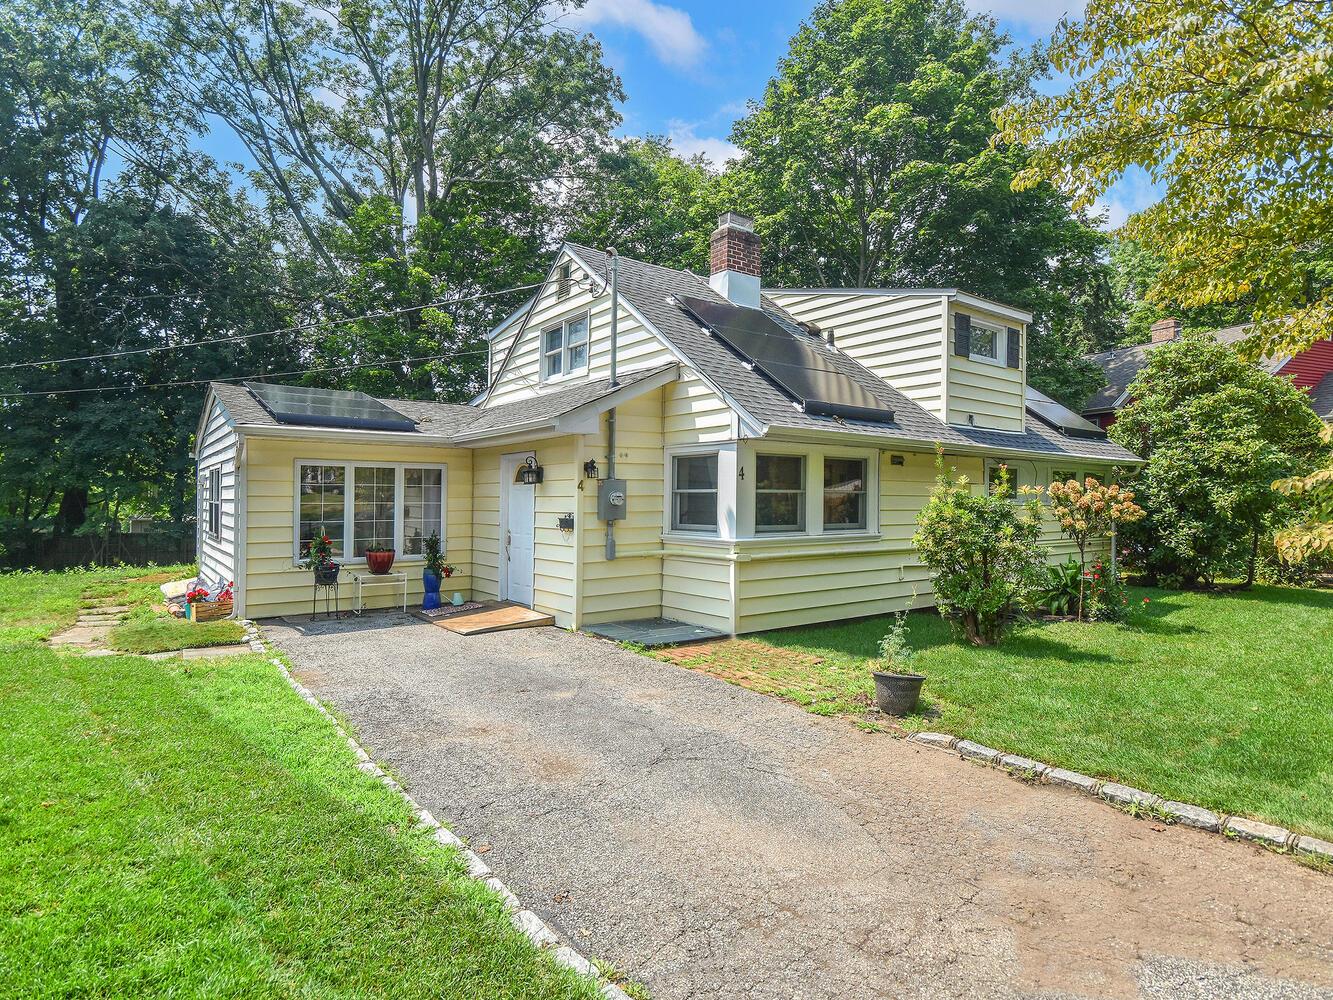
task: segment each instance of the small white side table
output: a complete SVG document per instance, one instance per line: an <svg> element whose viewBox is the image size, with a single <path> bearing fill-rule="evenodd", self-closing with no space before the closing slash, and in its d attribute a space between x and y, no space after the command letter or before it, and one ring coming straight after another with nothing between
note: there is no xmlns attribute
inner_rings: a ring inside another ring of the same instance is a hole
<svg viewBox="0 0 1333 1000"><path fill-rule="evenodd" d="M363 588L368 587L401 586L402 602L402 611L407 612L407 592L408 574L403 571L393 571L383 574L374 574L364 570L351 572L351 577L355 587L353 613L359 616L365 611Z"/></svg>

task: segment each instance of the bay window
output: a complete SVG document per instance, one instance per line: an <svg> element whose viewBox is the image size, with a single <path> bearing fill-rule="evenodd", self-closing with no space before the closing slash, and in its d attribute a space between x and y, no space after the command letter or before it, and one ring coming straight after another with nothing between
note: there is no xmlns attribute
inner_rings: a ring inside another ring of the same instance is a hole
<svg viewBox="0 0 1333 1000"><path fill-rule="evenodd" d="M677 455L672 458L672 507L671 530L717 533L718 526L718 453L695 455Z"/></svg>
<svg viewBox="0 0 1333 1000"><path fill-rule="evenodd" d="M335 559L362 561L368 548L394 548L403 557L419 557L424 554L424 541L433 533L444 539L446 467L437 465L337 462L321 460L296 462L296 498L294 556L299 561L307 558L311 541L320 534L329 537Z"/></svg>
<svg viewBox="0 0 1333 1000"><path fill-rule="evenodd" d="M805 462L802 456L760 454L756 456L755 499L755 532L800 532L805 530Z"/></svg>
<svg viewBox="0 0 1333 1000"><path fill-rule="evenodd" d="M825 531L839 531L862 530L867 527L866 459L825 457L823 483L823 526Z"/></svg>

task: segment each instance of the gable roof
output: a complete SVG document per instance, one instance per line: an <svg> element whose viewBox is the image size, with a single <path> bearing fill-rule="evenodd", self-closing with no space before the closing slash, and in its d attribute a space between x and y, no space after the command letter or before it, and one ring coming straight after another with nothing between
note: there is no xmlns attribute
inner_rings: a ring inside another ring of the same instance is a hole
<svg viewBox="0 0 1333 1000"><path fill-rule="evenodd" d="M842 352L807 335L794 318L765 295L761 299L762 310L794 336L798 336L832 362L841 373L872 394L883 398L895 416L889 424L806 414L759 373L747 366L727 347L671 300L684 295L722 303L729 301L715 291L706 279L690 272L667 268L620 256L618 275L620 292L645 321L726 398L768 429L830 432L875 438L968 448L996 449L1008 453L1082 457L1136 463L1141 459L1113 442L1068 438L1030 418L1023 433L957 427L945 423ZM587 269L605 281L609 272L609 256L600 250L570 243L565 248Z"/></svg>
<svg viewBox="0 0 1333 1000"><path fill-rule="evenodd" d="M1327 422L1333 422L1333 372L1329 372L1314 386L1310 389L1309 398L1311 406L1316 414L1323 420Z"/></svg>

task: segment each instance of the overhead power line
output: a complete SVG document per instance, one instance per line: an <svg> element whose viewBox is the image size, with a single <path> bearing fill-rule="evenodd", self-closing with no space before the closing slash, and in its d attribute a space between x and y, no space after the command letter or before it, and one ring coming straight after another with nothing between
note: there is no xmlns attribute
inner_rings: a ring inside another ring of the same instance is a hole
<svg viewBox="0 0 1333 1000"><path fill-rule="evenodd" d="M264 372L246 375L186 380L179 380L139 385L111 386L97 386L44 391L39 390L7 393L0 393L0 399L39 396L55 396L79 394L126 391L130 392L154 389L197 386L217 382L229 382L268 379L318 372L346 370L487 355L489 351L470 351L411 357L384 359L358 363L309 367L281 372Z"/></svg>
<svg viewBox="0 0 1333 1000"><path fill-rule="evenodd" d="M357 316L317 321L253 333L223 336L179 344L166 344L80 356L19 362L0 365L0 370L8 370L92 361L139 355L168 350L173 351L216 344L231 343L287 333L297 333L321 328L345 325L361 321L391 317L433 308L445 308L459 304L536 288L542 283L538 282L475 295L459 297L421 305L369 313Z"/></svg>

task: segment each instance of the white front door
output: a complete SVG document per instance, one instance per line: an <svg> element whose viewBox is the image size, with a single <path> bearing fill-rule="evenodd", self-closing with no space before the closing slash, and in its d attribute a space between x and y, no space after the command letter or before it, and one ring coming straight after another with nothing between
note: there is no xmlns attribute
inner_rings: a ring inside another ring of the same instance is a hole
<svg viewBox="0 0 1333 1000"><path fill-rule="evenodd" d="M500 549L501 575L500 598L531 607L533 600L535 495L536 486L515 483L518 468L533 454L529 452L502 456L500 468L502 505Z"/></svg>

